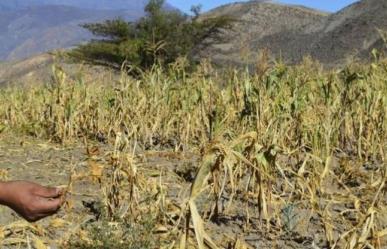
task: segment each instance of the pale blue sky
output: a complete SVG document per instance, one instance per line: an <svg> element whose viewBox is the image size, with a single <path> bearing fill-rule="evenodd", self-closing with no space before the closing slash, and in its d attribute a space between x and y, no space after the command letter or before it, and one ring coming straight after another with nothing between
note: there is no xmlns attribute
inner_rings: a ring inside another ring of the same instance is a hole
<svg viewBox="0 0 387 249"><path fill-rule="evenodd" d="M279 2L293 4L303 5L308 7L315 8L321 10L330 12L334 12L356 1L354 0L279 0ZM168 2L182 10L188 13L192 5L202 4L204 12L205 11L221 5L234 2L236 2L231 0L168 0Z"/></svg>

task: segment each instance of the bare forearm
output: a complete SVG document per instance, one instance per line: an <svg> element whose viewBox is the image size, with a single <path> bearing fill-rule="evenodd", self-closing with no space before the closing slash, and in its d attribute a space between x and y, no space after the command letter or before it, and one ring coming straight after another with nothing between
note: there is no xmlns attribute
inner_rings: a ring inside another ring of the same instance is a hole
<svg viewBox="0 0 387 249"><path fill-rule="evenodd" d="M9 197L8 198L9 192L9 190L7 182L0 181L0 205L8 205L9 203L8 199Z"/></svg>

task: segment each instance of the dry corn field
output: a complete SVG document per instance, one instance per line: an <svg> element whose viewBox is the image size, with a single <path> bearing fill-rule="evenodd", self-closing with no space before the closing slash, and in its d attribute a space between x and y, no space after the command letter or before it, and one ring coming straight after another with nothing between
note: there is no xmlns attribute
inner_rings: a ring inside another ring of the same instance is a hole
<svg viewBox="0 0 387 249"><path fill-rule="evenodd" d="M382 60L368 65L353 65L341 70L325 72L314 63L306 61L299 66L286 66L280 63L267 67L261 66L253 73L243 70L216 70L206 61L189 74L185 69L183 60L164 70L156 66L150 71L133 78L124 73L112 82L84 83L83 76L71 77L58 65L53 67L52 82L24 88L12 87L0 89L0 178L5 179L30 179L41 183L66 187L67 194L66 204L57 215L35 224L29 224L12 214L10 210L2 208L0 242L3 248L144 248L212 248L242 249L255 248L311 248L376 249L387 248L387 166L386 161L387 139L387 62Z"/></svg>

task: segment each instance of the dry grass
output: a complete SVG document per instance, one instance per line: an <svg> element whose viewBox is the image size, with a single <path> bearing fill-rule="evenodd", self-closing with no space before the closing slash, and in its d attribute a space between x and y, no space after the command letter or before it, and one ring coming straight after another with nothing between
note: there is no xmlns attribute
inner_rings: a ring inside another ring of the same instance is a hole
<svg viewBox="0 0 387 249"><path fill-rule="evenodd" d="M87 86L80 80L68 79L59 66L53 68L53 82L45 87L26 89L10 88L0 90L0 132L24 133L67 145L77 141L85 142L90 159L91 180L98 183L103 194L101 211L104 219L122 233L127 224L136 224L152 213L152 235L158 238L159 244L152 247L173 248L250 248L243 240L243 234L255 230L276 238L292 233L299 224L297 213L303 213L325 232L323 241L313 243L314 247L339 248L385 248L387 229L385 222L387 203L386 199L387 99L387 63L381 60L370 65L354 66L335 72L324 72L312 61L305 61L302 65L291 67L280 64L260 69L254 74L235 70L218 72L208 63L202 63L195 72L189 74L184 71L184 61L180 61L166 71L156 67L134 80L123 73L119 82L97 82ZM201 160L189 191L178 203L167 198L162 172L156 173L159 181L151 181L142 167L140 153L147 150L170 151L172 157L188 151L200 156ZM215 224L223 217L243 216L243 233L227 242L217 233L211 231L211 224ZM102 166L92 155L98 148L90 147L91 141L111 144L114 148L105 157L108 164ZM77 237L92 248L101 248L92 236L86 233ZM20 224L3 227L1 235L5 239L8 232ZM90 176L72 172L71 182ZM62 246L67 247L65 239L79 233L64 236ZM28 226L23 229L36 229Z"/></svg>

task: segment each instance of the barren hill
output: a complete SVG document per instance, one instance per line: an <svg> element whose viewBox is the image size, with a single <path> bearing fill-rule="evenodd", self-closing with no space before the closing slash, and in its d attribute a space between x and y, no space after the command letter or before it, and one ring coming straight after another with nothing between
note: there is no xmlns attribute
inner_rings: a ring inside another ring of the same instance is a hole
<svg viewBox="0 0 387 249"><path fill-rule="evenodd" d="M335 65L351 57L367 58L372 48L384 49L384 45L378 30L387 30L387 2L378 0L363 0L333 14L324 13L299 6L284 5L268 1L253 1L246 3L239 3L223 6L207 13L203 18L226 14L238 19L232 31L225 31L221 42L200 53L204 57L209 57L214 61L221 64L249 64L255 62L260 51L267 48L274 57L283 59L287 62L293 63L298 62L305 56L309 55L327 65Z"/></svg>
<svg viewBox="0 0 387 249"><path fill-rule="evenodd" d="M325 63L331 63L345 59L354 56L362 58L369 58L369 52L374 48L382 49L382 39L379 30L387 31L387 1L381 0L364 0L348 7L337 13L330 16L321 28L317 30L318 35L314 41L308 52L314 57Z"/></svg>
<svg viewBox="0 0 387 249"><path fill-rule="evenodd" d="M202 18L212 17L220 15L227 15L231 16L237 20L232 30L224 32L222 42L214 45L202 53L203 55L207 54L216 62L230 62L238 64L255 60L260 48L270 48L271 44L266 38L279 35L285 40L289 40L286 37L304 30L309 25L316 23L321 23L326 19L328 15L317 11L301 7L282 5L266 1L252 1L247 3L238 3L222 6L210 12L205 14Z"/></svg>
<svg viewBox="0 0 387 249"><path fill-rule="evenodd" d="M52 67L54 64L63 68L68 73L68 77L74 79L78 79L79 75L83 75L82 80L85 83L95 82L97 80L103 80L107 82L111 82L117 77L117 73L113 72L109 69L100 66L96 66L77 64L67 62L59 56L53 54L45 53L44 54L36 55L26 59L10 62L0 62L0 88L6 86L32 86L48 84L52 83Z"/></svg>

